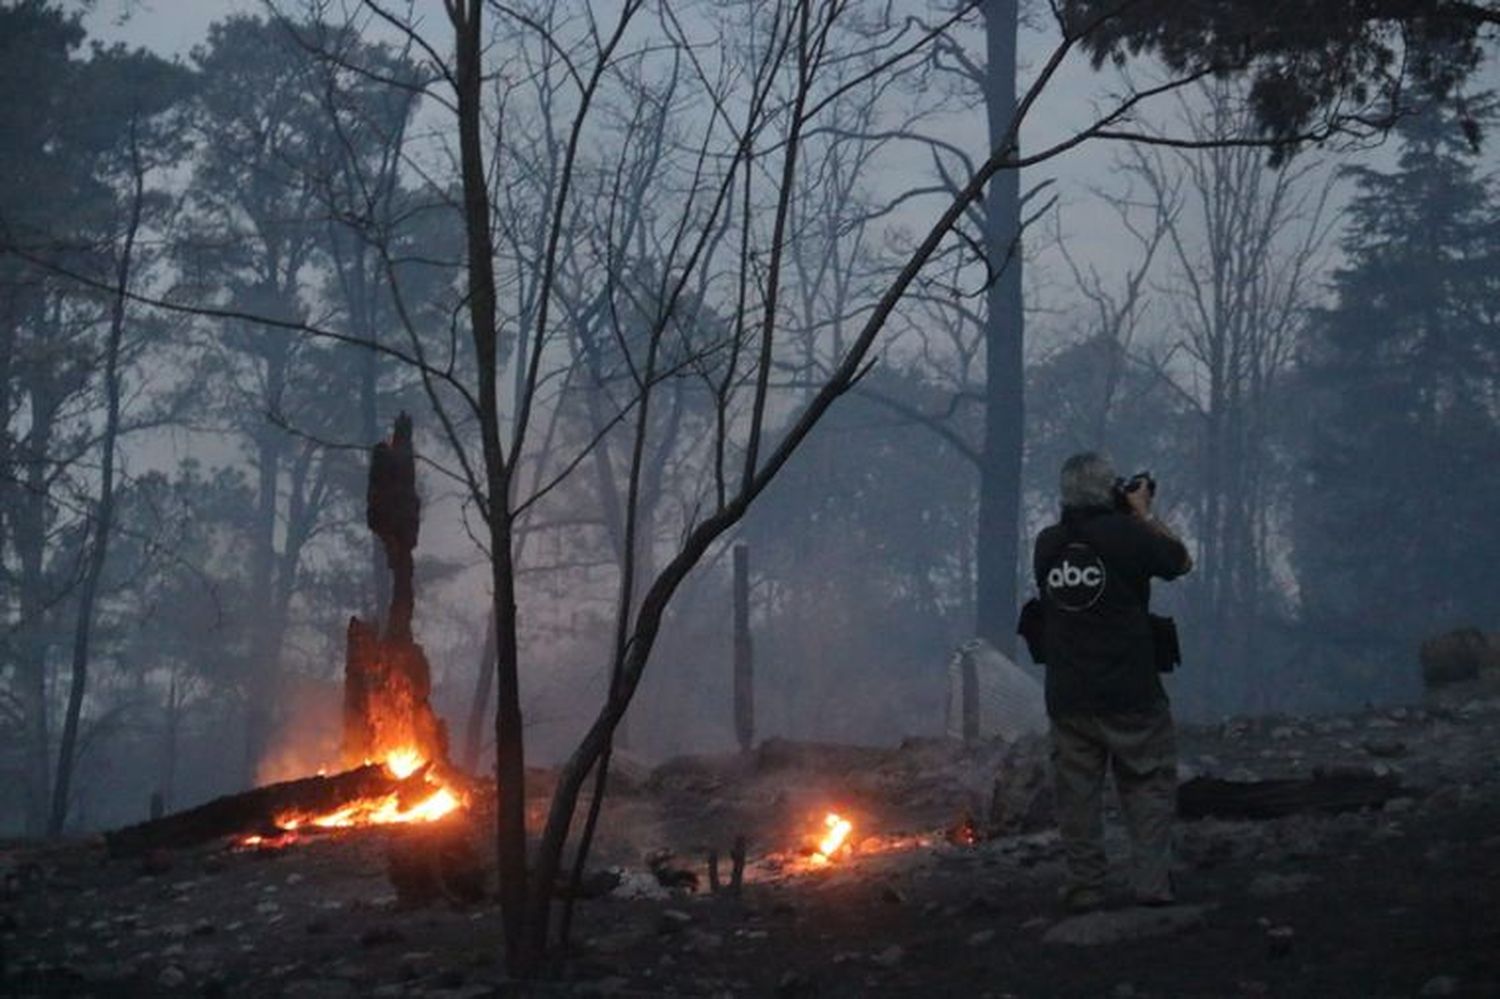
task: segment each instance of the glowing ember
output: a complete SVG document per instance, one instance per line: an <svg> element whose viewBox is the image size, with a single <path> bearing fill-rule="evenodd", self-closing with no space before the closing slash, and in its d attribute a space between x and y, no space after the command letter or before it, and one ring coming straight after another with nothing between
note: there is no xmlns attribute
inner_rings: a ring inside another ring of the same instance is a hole
<svg viewBox="0 0 1500 999"><path fill-rule="evenodd" d="M814 860L828 861L844 844L853 828L852 823L831 812L825 818L824 823L828 831L819 843L817 851L814 856Z"/></svg>
<svg viewBox="0 0 1500 999"><path fill-rule="evenodd" d="M408 747L394 750L387 754L384 765L397 779L404 779L419 769L425 761L422 756L417 750Z"/></svg>
<svg viewBox="0 0 1500 999"><path fill-rule="evenodd" d="M267 835L249 835L239 841L239 846L265 851L283 848L297 842L298 838L296 833L288 830L281 830L275 833Z"/></svg>

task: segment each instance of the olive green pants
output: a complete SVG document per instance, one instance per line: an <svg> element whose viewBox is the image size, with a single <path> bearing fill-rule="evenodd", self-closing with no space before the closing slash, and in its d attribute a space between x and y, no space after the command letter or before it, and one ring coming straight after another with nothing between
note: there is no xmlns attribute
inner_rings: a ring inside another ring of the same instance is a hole
<svg viewBox="0 0 1500 999"><path fill-rule="evenodd" d="M1176 794L1176 758L1175 733L1169 708L1165 705L1141 713L1060 715L1051 717L1051 756L1053 765L1056 814L1068 868L1069 890L1103 890L1108 870L1103 831L1102 798L1106 768L1112 770L1131 846L1131 881L1137 900L1155 902L1171 900L1171 840Z"/></svg>

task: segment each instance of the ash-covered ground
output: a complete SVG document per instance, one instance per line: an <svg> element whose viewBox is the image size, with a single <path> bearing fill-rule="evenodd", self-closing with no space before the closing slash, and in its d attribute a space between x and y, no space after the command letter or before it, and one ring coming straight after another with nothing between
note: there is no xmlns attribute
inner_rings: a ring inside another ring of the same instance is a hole
<svg viewBox="0 0 1500 999"><path fill-rule="evenodd" d="M646 773L623 766L604 813L591 888L600 895L577 902L573 947L549 980L522 986L507 981L499 953L499 916L493 903L404 905L387 875L390 844L411 831L366 830L326 835L275 851L236 850L220 844L139 858L110 860L101 843L9 844L0 849L3 994L49 996L479 997L492 995L747 996L1500 996L1500 697L1450 696L1441 703L1325 718L1242 719L1181 732L1182 770L1245 781L1353 769L1396 775L1404 790L1376 810L1256 821L1201 820L1178 827L1180 905L1143 911L1121 903L1103 914L1067 918L1055 900L1062 871L1055 835L1045 829L1045 789L1036 785L1040 745L966 747L922 740L889 751L770 743L749 759L683 759ZM829 809L854 821L853 853L818 867L805 852ZM727 883L731 843L743 834L750 860L742 893L708 892L705 857L715 849ZM965 845L944 834L967 813L978 829L1023 830ZM678 886L667 889L651 874L650 859Z"/></svg>

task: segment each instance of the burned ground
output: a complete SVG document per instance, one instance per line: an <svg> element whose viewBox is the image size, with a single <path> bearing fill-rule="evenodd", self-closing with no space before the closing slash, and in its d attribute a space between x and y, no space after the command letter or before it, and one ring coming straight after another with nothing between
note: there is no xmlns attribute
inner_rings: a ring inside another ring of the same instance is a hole
<svg viewBox="0 0 1500 999"><path fill-rule="evenodd" d="M1013 748L914 742L894 750L831 749L772 743L751 759L676 761L649 774L624 772L606 811L598 862L624 876L612 892L578 903L574 947L554 978L524 993L646 995L1379 996L1500 994L1500 766L1500 699L1478 698L1332 718L1239 720L1183 732L1183 769L1241 780L1310 774L1315 768L1377 768L1400 778L1404 790L1381 809L1250 822L1207 819L1179 827L1180 906L1066 920L1055 899L1062 870L1055 835L1041 830L957 845L942 834L965 809L987 826L993 775L1019 780L1036 759ZM499 918L492 902L401 905L388 876L391 842L422 833L370 829L325 835L283 849L255 851L213 846L111 861L98 843L4 848L3 987L6 994L60 996L479 996L510 993L498 958ZM855 819L854 854L815 868L799 850L827 807ZM703 858L717 848L727 881L729 843L743 833L751 846L743 894L708 893ZM665 869L693 869L700 891L662 889L648 871L647 852L673 850Z"/></svg>

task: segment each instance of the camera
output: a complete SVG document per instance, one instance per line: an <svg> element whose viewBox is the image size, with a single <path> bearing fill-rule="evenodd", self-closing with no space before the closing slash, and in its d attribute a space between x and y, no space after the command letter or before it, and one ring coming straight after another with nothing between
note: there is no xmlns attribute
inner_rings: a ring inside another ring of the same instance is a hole
<svg viewBox="0 0 1500 999"><path fill-rule="evenodd" d="M1116 508L1122 510L1129 510L1128 495L1144 487L1148 495L1154 499L1156 491L1156 482L1149 471L1142 471L1136 473L1128 478L1122 477L1116 479L1113 489Z"/></svg>

